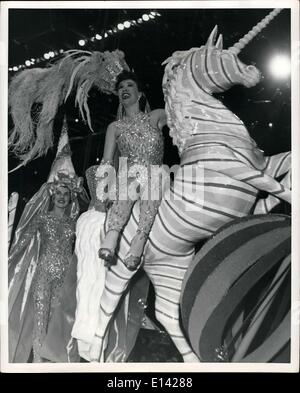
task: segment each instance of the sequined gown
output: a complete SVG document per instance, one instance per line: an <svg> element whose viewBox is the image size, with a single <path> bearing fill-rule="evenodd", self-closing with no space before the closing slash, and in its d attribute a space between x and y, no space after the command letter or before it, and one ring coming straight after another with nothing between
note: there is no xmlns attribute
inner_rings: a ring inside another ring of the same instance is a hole
<svg viewBox="0 0 300 393"><path fill-rule="evenodd" d="M162 166L164 147L164 141L162 131L151 126L150 121L149 114L140 113L132 119L128 119L124 118L116 121L115 125L120 131L117 140L117 144L121 158L127 158L129 187L135 181L139 183L140 213L138 231L142 232L148 235L150 231L160 203L161 196L161 192L157 192L160 188L159 176L155 176L151 170L151 165ZM126 223L131 213L132 207L136 200L130 196L126 198L121 198L122 185L119 185L118 195L109 212L108 221L108 230L115 230L120 231ZM137 171L133 171L135 165L139 166ZM133 170L131 175L130 170Z"/></svg>
<svg viewBox="0 0 300 393"><path fill-rule="evenodd" d="M40 248L38 262L32 285L33 306L34 310L33 333L32 332L34 362L42 362L39 352L47 332L47 327L52 314L52 310L58 300L60 289L63 283L71 259L75 237L75 220L65 216L61 217L55 216L50 213L46 213L36 216L24 234L18 245L20 249L34 236L37 231L40 233Z"/></svg>

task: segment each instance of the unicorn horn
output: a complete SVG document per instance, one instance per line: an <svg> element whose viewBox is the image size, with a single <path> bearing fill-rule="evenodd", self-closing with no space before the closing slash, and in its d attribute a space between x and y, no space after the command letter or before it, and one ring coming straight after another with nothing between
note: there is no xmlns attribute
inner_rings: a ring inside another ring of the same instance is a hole
<svg viewBox="0 0 300 393"><path fill-rule="evenodd" d="M231 47L227 49L233 53L237 55L256 35L268 25L270 21L282 11L282 9L274 9L247 33L247 34Z"/></svg>
<svg viewBox="0 0 300 393"><path fill-rule="evenodd" d="M210 34L210 35L205 45L206 47L210 47L214 46L214 43L216 38L218 27L216 24L215 26L211 33Z"/></svg>

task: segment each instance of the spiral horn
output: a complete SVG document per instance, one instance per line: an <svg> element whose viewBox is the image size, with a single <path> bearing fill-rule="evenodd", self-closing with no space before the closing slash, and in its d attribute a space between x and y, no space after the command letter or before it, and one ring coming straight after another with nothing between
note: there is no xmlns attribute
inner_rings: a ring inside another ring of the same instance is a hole
<svg viewBox="0 0 300 393"><path fill-rule="evenodd" d="M266 27L273 18L279 14L282 10L283 9L279 8L273 10L256 25L246 34L236 43L235 43L232 47L228 48L229 51L235 54L238 54L255 36Z"/></svg>

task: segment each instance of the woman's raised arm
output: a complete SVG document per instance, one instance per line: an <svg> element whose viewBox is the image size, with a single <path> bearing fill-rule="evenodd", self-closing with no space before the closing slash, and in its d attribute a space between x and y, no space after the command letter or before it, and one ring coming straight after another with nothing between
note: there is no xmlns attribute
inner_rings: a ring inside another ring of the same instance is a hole
<svg viewBox="0 0 300 393"><path fill-rule="evenodd" d="M110 162L113 166L114 153L115 155L116 147L116 128L113 121L113 123L109 124L106 133L104 149L102 160L104 162Z"/></svg>

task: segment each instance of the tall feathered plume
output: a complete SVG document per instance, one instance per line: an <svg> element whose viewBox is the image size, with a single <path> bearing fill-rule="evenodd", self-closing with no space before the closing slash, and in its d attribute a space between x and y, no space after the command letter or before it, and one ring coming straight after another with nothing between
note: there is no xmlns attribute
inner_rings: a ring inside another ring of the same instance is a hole
<svg viewBox="0 0 300 393"><path fill-rule="evenodd" d="M22 71L13 78L10 84L8 103L14 125L8 140L9 148L22 162L15 170L32 160L46 154L49 148L53 147L53 125L58 109L68 98L71 92L75 91L75 102L79 109L82 117L92 131L90 114L87 102L90 89L95 86L101 92L110 94L115 92L114 87L117 75L124 69L129 70L124 58L124 53L118 50L111 52L94 52L75 50L66 51L63 58L49 68L35 68ZM36 114L32 114L33 104L41 104L41 110Z"/></svg>

